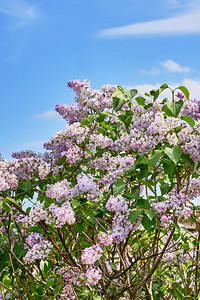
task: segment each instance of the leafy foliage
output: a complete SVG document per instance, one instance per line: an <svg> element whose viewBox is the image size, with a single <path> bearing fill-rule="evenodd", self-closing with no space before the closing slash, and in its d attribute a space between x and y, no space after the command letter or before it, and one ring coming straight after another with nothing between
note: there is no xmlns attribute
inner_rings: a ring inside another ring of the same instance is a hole
<svg viewBox="0 0 200 300"><path fill-rule="evenodd" d="M168 99L161 100L162 92L170 87L165 83L158 89L145 93L145 97L137 96L137 89L127 90L120 86L105 85L101 90L92 91L87 80L81 82L72 80L68 84L76 93L77 106L56 105L56 109L67 122L66 128L50 139L44 146L47 151L43 154L38 154L30 150L14 153L12 162L0 160L0 294L3 299L120 299L197 299L200 293L199 246L199 207L194 205L193 198L200 196L200 181L199 177L200 155L199 139L200 135L200 108L198 102L189 100L189 92L186 87L181 86L176 89L184 94L177 93L176 98L172 89L172 101ZM182 223L194 228L195 234L187 230ZM30 205L26 210L27 200Z"/></svg>

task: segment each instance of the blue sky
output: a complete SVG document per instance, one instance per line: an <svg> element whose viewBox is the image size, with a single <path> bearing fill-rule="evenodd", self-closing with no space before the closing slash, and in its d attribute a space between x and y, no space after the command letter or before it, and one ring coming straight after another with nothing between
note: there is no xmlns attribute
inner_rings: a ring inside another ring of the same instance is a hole
<svg viewBox="0 0 200 300"><path fill-rule="evenodd" d="M124 1L118 0L71 0L0 0L0 102L1 106L0 113L0 152L4 158L10 158L12 151L31 149L42 152L42 144L58 131L64 128L65 122L54 113L55 104L68 104L73 103L74 94L67 86L67 81L74 79L89 79L93 88L98 89L105 83L117 84L127 87L137 87L141 93L165 83L173 86L186 85L190 91L193 98L200 98L200 2L189 0L128 0Z"/></svg>

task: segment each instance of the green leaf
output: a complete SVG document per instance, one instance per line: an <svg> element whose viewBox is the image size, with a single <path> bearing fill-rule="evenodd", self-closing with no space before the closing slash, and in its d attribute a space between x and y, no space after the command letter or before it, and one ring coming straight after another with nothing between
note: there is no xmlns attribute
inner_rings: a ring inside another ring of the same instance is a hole
<svg viewBox="0 0 200 300"><path fill-rule="evenodd" d="M173 178L174 175L176 171L175 167L176 167L175 163L170 159L166 159L163 161L163 165L165 172L170 176L168 177Z"/></svg>
<svg viewBox="0 0 200 300"><path fill-rule="evenodd" d="M138 97L135 98L135 99L138 105L141 106L139 105L144 106L145 105L146 99L140 96Z"/></svg>
<svg viewBox="0 0 200 300"><path fill-rule="evenodd" d="M180 112L181 109L183 105L183 101L181 100L180 100L177 102L172 102L170 101L168 99L163 107L163 110L168 116L177 117Z"/></svg>
<svg viewBox="0 0 200 300"><path fill-rule="evenodd" d="M124 91L123 87L119 86L117 86L113 92L112 95L113 99L115 97L121 99L125 98L124 97Z"/></svg>
<svg viewBox="0 0 200 300"><path fill-rule="evenodd" d="M163 152L162 150L154 150L151 155L150 160L151 167L152 166L154 166L159 160Z"/></svg>
<svg viewBox="0 0 200 300"><path fill-rule="evenodd" d="M21 186L20 184L20 188L24 191L27 191L31 189L32 187L32 183L29 181L24 182Z"/></svg>
<svg viewBox="0 0 200 300"><path fill-rule="evenodd" d="M100 296L96 295L93 297L93 300L101 300L102 298Z"/></svg>
<svg viewBox="0 0 200 300"><path fill-rule="evenodd" d="M122 107L127 101L126 99L113 98L113 105L116 112L120 110Z"/></svg>
<svg viewBox="0 0 200 300"><path fill-rule="evenodd" d="M149 164L142 164L137 168L138 172L138 179L141 180L144 178L146 178L151 174L148 168L149 166ZM144 184L146 184L145 182Z"/></svg>
<svg viewBox="0 0 200 300"><path fill-rule="evenodd" d="M183 152L181 157L182 161L183 161L187 164L190 165L194 165L194 161L190 158L188 154L185 154Z"/></svg>
<svg viewBox="0 0 200 300"><path fill-rule="evenodd" d="M4 235L0 236L0 246L3 244L7 237L7 235Z"/></svg>
<svg viewBox="0 0 200 300"><path fill-rule="evenodd" d="M181 120L186 121L189 125L193 127L195 124L194 118L193 120L191 117L187 116L183 116L182 115Z"/></svg>
<svg viewBox="0 0 200 300"><path fill-rule="evenodd" d="M138 89L131 89L130 91L131 99L135 97L138 91L136 90Z"/></svg>
<svg viewBox="0 0 200 300"><path fill-rule="evenodd" d="M144 228L148 231L150 231L154 229L156 225L156 220L154 219L150 220L148 216L144 215L142 219L142 224Z"/></svg>
<svg viewBox="0 0 200 300"><path fill-rule="evenodd" d="M149 202L148 201L148 200L142 198L142 199L137 200L135 204L136 207L147 208L151 207L150 206Z"/></svg>
<svg viewBox="0 0 200 300"><path fill-rule="evenodd" d="M80 121L81 125L85 126L83 125L88 125L89 124L89 120L87 119L83 119L82 121L81 119L81 123Z"/></svg>
<svg viewBox="0 0 200 300"><path fill-rule="evenodd" d="M113 270L116 270L117 268L115 264L115 263L110 262L109 265Z"/></svg>
<svg viewBox="0 0 200 300"><path fill-rule="evenodd" d="M109 126L110 124L108 122L104 121L102 122L100 122L101 127L102 127L111 132L113 132L113 129ZM108 124L109 124L109 125L108 126ZM99 127L99 129L100 129L100 128Z"/></svg>
<svg viewBox="0 0 200 300"><path fill-rule="evenodd" d="M153 103L150 103L144 106L144 107L146 110L152 107L153 105Z"/></svg>
<svg viewBox="0 0 200 300"><path fill-rule="evenodd" d="M151 192L155 194L154 187L153 189L154 182L153 182L149 180L142 180L141 183L146 186L151 190Z"/></svg>
<svg viewBox="0 0 200 300"><path fill-rule="evenodd" d="M145 211L144 211L146 215L147 215L150 220L154 220L153 219L155 216L155 211L151 209L145 209Z"/></svg>
<svg viewBox="0 0 200 300"><path fill-rule="evenodd" d="M77 208L80 204L77 200L72 200L71 202L73 209Z"/></svg>
<svg viewBox="0 0 200 300"><path fill-rule="evenodd" d="M175 88L181 90L187 99L188 101L189 99L189 92L187 88L183 86L178 86L180 87Z"/></svg>
<svg viewBox="0 0 200 300"><path fill-rule="evenodd" d="M88 118L89 122L91 122L98 118L100 116L97 114L92 114L94 115L89 115Z"/></svg>
<svg viewBox="0 0 200 300"><path fill-rule="evenodd" d="M101 123L102 122L103 122L106 116L101 114L97 119L97 122Z"/></svg>
<svg viewBox="0 0 200 300"><path fill-rule="evenodd" d="M51 285L52 287L55 281L55 278L51 278L47 280L49 281L46 282L46 289L48 289Z"/></svg>
<svg viewBox="0 0 200 300"><path fill-rule="evenodd" d="M116 115L107 111L103 111L100 116L107 116L112 117L116 117Z"/></svg>
<svg viewBox="0 0 200 300"><path fill-rule="evenodd" d="M102 218L103 218L103 210L99 208L98 208L96 212L95 213L95 217Z"/></svg>
<svg viewBox="0 0 200 300"><path fill-rule="evenodd" d="M157 90L155 92L153 96L154 96L154 101L157 99L162 91L168 88L168 85L166 84L161 85L163 86L159 86L161 87Z"/></svg>
<svg viewBox="0 0 200 300"><path fill-rule="evenodd" d="M57 285L59 286L55 287L54 292L55 297L60 291L62 287L62 285Z"/></svg>
<svg viewBox="0 0 200 300"><path fill-rule="evenodd" d="M12 199L12 198L7 197L2 199L5 201L7 200L17 205L18 206L17 202Z"/></svg>
<svg viewBox="0 0 200 300"><path fill-rule="evenodd" d="M129 215L129 220L131 224L133 224L137 218L138 216L142 214L142 211L138 210L132 210Z"/></svg>
<svg viewBox="0 0 200 300"><path fill-rule="evenodd" d="M121 107L129 100L126 98L130 95L126 95L125 91L121 86L117 86L117 88L113 91L112 98L113 106L116 112L117 111L121 109ZM128 90L129 94L131 93Z"/></svg>
<svg viewBox="0 0 200 300"><path fill-rule="evenodd" d="M174 297L175 295L176 299L180 299L181 300L186 298L176 289L174 289Z"/></svg>
<svg viewBox="0 0 200 300"><path fill-rule="evenodd" d="M167 183L163 183L163 185L162 183L160 187L161 193L163 196L167 191L168 193L169 185L168 183Z"/></svg>
<svg viewBox="0 0 200 300"><path fill-rule="evenodd" d="M12 208L11 207L8 203L4 202L3 203L3 208L9 213L11 213L12 212Z"/></svg>
<svg viewBox="0 0 200 300"><path fill-rule="evenodd" d="M83 210L83 214L87 221L88 221L93 224L95 223L95 216L92 210L88 208L88 210L87 208L84 212Z"/></svg>
<svg viewBox="0 0 200 300"><path fill-rule="evenodd" d="M133 114L133 112L129 110L125 110L127 111L121 111L121 114L118 116L119 120L123 122L127 130L129 129L130 124L132 120Z"/></svg>
<svg viewBox="0 0 200 300"><path fill-rule="evenodd" d="M122 190L123 192L126 186L126 182L125 184L121 179L117 179L115 183L113 185L113 194L115 197L120 194L122 193Z"/></svg>
<svg viewBox="0 0 200 300"><path fill-rule="evenodd" d="M76 231L80 234L82 233L83 229L83 220L82 222L76 223L73 224L74 227Z"/></svg>
<svg viewBox="0 0 200 300"><path fill-rule="evenodd" d="M181 150L178 145L176 147L170 148L166 147L164 150L165 154L175 163L175 166L179 161L182 153Z"/></svg>
<svg viewBox="0 0 200 300"><path fill-rule="evenodd" d="M130 194L131 193L125 193L122 195L128 199L132 199L136 200L140 199L140 191L138 188L136 191Z"/></svg>
<svg viewBox="0 0 200 300"><path fill-rule="evenodd" d="M60 160L60 161L55 164L57 165L63 165L66 161L66 157L67 156L63 155ZM44 184L43 188L45 186Z"/></svg>

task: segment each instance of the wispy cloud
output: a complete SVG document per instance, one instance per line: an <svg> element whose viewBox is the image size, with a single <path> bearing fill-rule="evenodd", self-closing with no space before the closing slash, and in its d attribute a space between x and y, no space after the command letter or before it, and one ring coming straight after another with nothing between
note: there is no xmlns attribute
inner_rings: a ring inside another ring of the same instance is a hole
<svg viewBox="0 0 200 300"><path fill-rule="evenodd" d="M35 6L28 3L27 1L23 0L0 0L0 13L3 14L22 20L28 20L36 18L37 15L36 8Z"/></svg>
<svg viewBox="0 0 200 300"><path fill-rule="evenodd" d="M191 34L200 34L200 7L198 9L183 13L184 14L169 18L151 21L147 22L135 23L130 25L103 30L98 34L102 37L128 36L152 35L156 35L160 34L164 35Z"/></svg>
<svg viewBox="0 0 200 300"><path fill-rule="evenodd" d="M167 71L175 73L182 72L187 73L192 71L193 70L188 67L183 67L179 65L179 64L172 60L167 60L164 62L159 63L167 70Z"/></svg>
<svg viewBox="0 0 200 300"><path fill-rule="evenodd" d="M39 16L38 12L38 8L36 5L30 4L30 1L26 0L0 0L0 18L2 14L3 15L7 17L6 21L6 25L7 29L12 30L16 30L22 28L28 24L32 21L35 21L38 17Z"/></svg>
<svg viewBox="0 0 200 300"><path fill-rule="evenodd" d="M55 111L48 111L50 110L43 112L45 113L37 114L32 116L32 119L39 120L63 120L61 116Z"/></svg>
<svg viewBox="0 0 200 300"><path fill-rule="evenodd" d="M154 67L150 70L143 70L145 69L140 70L140 73L144 75L149 75L153 76L154 75L158 75L164 72L165 71L172 73L188 73L193 71L192 69L188 67L182 66L176 62L172 60L168 59L168 60L159 63L160 66L156 67Z"/></svg>

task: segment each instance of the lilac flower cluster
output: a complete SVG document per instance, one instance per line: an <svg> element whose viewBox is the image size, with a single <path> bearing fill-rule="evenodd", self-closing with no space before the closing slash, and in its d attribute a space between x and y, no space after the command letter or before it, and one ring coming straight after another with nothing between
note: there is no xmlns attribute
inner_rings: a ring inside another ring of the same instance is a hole
<svg viewBox="0 0 200 300"><path fill-rule="evenodd" d="M126 213L128 210L128 206L124 198L120 195L119 195L116 197L115 198L112 194L107 202L105 208L106 206L107 210L117 213Z"/></svg>
<svg viewBox="0 0 200 300"><path fill-rule="evenodd" d="M34 244L30 250L28 250L28 251L23 259L25 263L29 264L34 262L39 259L44 259L49 257L52 247L53 247L51 243L47 241L43 240L40 240L38 243Z"/></svg>
<svg viewBox="0 0 200 300"><path fill-rule="evenodd" d="M75 122L81 122L81 120L86 119L90 113L89 109L84 108L80 110L80 108L72 104L68 105L70 106L66 105L57 104L55 108L55 109L63 118L64 119L70 123L68 124L72 124Z"/></svg>
<svg viewBox="0 0 200 300"><path fill-rule="evenodd" d="M67 284L78 286L82 286L81 285L83 282L84 273L77 267L67 266L64 267L58 270L57 271L56 273L62 276Z"/></svg>
<svg viewBox="0 0 200 300"><path fill-rule="evenodd" d="M25 225L26 224L35 225L41 221L45 221L45 223L49 225L55 222L55 224L57 228L61 228L63 225L68 224L70 225L74 223L76 219L75 218L75 214L69 202L70 201L66 201L60 206L59 206L54 203L52 203L49 207L49 208L44 209L44 204L38 203L35 205L34 209L30 211L29 216L24 218Z"/></svg>
<svg viewBox="0 0 200 300"><path fill-rule="evenodd" d="M189 262L189 256L186 254L181 253L177 251L175 252L176 251L172 251L168 253L166 253L164 254L161 261L168 265L172 265L176 264L185 263Z"/></svg>
<svg viewBox="0 0 200 300"><path fill-rule="evenodd" d="M123 151L127 152L129 151L138 152L141 156L152 151L156 146L160 141L161 143L162 138L157 134L155 136L145 133L147 132L143 129L139 130L135 128L134 128L130 130L130 134L126 133L127 134L122 135L111 145L112 149L113 149L119 152L119 151Z"/></svg>
<svg viewBox="0 0 200 300"><path fill-rule="evenodd" d="M77 183L72 189L70 182L69 182L65 179L62 181L55 184L46 191L46 195L50 198L55 198L57 202L62 202L78 196L80 193L85 194L88 200L97 200L101 194L102 193L98 186L95 182L93 177L91 175L87 175L83 173L82 173L77 176L76 181L77 179Z"/></svg>
<svg viewBox="0 0 200 300"><path fill-rule="evenodd" d="M79 122L83 119L87 118L91 111L98 113L102 112L106 108L111 108L112 104L111 97L112 93L116 86L114 85L104 85L101 90L91 90L89 81L85 79L82 83L78 80L68 81L68 86L74 90L76 94L75 100L78 106L70 105L71 106L63 105L57 105L56 110L63 118L71 124L75 122Z"/></svg>
<svg viewBox="0 0 200 300"><path fill-rule="evenodd" d="M81 261L83 264L92 265L102 256L103 251L99 245L97 244L90 247L86 248L82 251L81 257Z"/></svg>
<svg viewBox="0 0 200 300"><path fill-rule="evenodd" d="M53 223L49 219L48 211L44 208L44 204L42 203L37 203L34 208L30 211L29 216L26 216L23 221L26 223L24 224L31 224L29 225L33 226L40 222L40 221L44 221L48 224L49 224Z"/></svg>
<svg viewBox="0 0 200 300"><path fill-rule="evenodd" d="M89 163L89 166L96 169L104 170L108 170L107 174L105 175L99 180L98 185L101 186L105 186L103 187L109 186L115 182L117 178L122 177L125 172L128 169L135 164L135 156L131 155L123 156L118 155L113 157L108 153L106 151L100 158L96 158Z"/></svg>
<svg viewBox="0 0 200 300"><path fill-rule="evenodd" d="M22 150L24 151L14 152L12 153L12 157L15 159L26 158L24 157L29 157L34 156L32 157L37 157L37 153L35 151L29 150Z"/></svg>
<svg viewBox="0 0 200 300"><path fill-rule="evenodd" d="M107 152L104 152L101 157L98 157L92 160L88 165L90 167L97 169L114 171L118 169L119 169L123 172L124 172L129 168L135 164L135 156L129 154L126 156L116 155L118 156L111 156L111 154Z"/></svg>
<svg viewBox="0 0 200 300"><path fill-rule="evenodd" d="M105 207L110 211L114 212L115 213L112 224L112 238L115 243L119 243L123 241L127 237L130 232L131 228L131 224L129 220L129 210L128 205L125 200L120 194L116 198L115 196L111 195Z"/></svg>
<svg viewBox="0 0 200 300"><path fill-rule="evenodd" d="M92 144L92 148L95 147L99 147L104 148L108 147L112 143L112 139L109 138L105 136L100 133L101 134L97 133L94 133L90 135L90 144L89 146L90 148Z"/></svg>
<svg viewBox="0 0 200 300"><path fill-rule="evenodd" d="M5 161L0 161L0 191L4 191L8 189L13 188L18 186L18 182L17 177L16 175L12 173L9 167L9 163Z"/></svg>
<svg viewBox="0 0 200 300"><path fill-rule="evenodd" d="M63 181L55 183L52 187L48 188L47 192L46 190L46 195L50 198L55 198L57 202L62 202L68 200L72 198L72 188L70 187L71 183L65 179Z"/></svg>
<svg viewBox="0 0 200 300"><path fill-rule="evenodd" d="M156 213L160 216L160 220L163 227L168 227L173 222L173 218L174 216L179 218L183 216L183 217L187 218L190 217L192 210L188 207L186 206L188 201L188 197L182 192L177 193L176 189L174 187L174 190L167 195L165 200L164 200L160 202L156 202L152 204L152 207Z"/></svg>
<svg viewBox="0 0 200 300"><path fill-rule="evenodd" d="M200 178L196 178L198 179L191 179L188 187L187 195L190 200L192 200L200 196Z"/></svg>
<svg viewBox="0 0 200 300"><path fill-rule="evenodd" d="M99 281L102 277L102 272L99 268L93 267L92 266L88 268L85 274L85 276L90 284L95 285L97 285Z"/></svg>
<svg viewBox="0 0 200 300"><path fill-rule="evenodd" d="M52 219L53 219L55 223L57 228L59 228L66 224L68 224L70 225L74 223L76 219L75 218L75 214L69 202L67 201L66 201L60 207L55 204L54 203L50 205L49 210L52 214Z"/></svg>
<svg viewBox="0 0 200 300"><path fill-rule="evenodd" d="M50 164L45 162L41 157L30 156L25 157L22 157L22 158L15 159L9 163L9 171L11 172L17 176L17 178L21 178L27 180L29 180L38 176L41 180L51 172L51 166Z"/></svg>
<svg viewBox="0 0 200 300"><path fill-rule="evenodd" d="M199 101L195 99L188 101L182 93L178 92L176 95L177 99L179 100L183 100L183 106L182 106L180 114L182 115L186 115L193 118L194 120L198 120L200 117L200 101Z"/></svg>
<svg viewBox="0 0 200 300"><path fill-rule="evenodd" d="M99 244L93 245L93 246L86 248L82 251L81 257L81 261L83 264L90 265L90 267L89 267L84 275L84 277L86 277L88 282L93 285L99 284L98 283L102 276L101 273L102 273L100 269L99 268L94 266L94 263L101 258L103 251Z"/></svg>
<svg viewBox="0 0 200 300"><path fill-rule="evenodd" d="M32 248L35 244L40 243L43 241L43 236L41 234L37 233L35 233L31 232L27 238L26 237L25 242L28 243L24 245L24 248L27 249Z"/></svg>
<svg viewBox="0 0 200 300"><path fill-rule="evenodd" d="M84 141L86 137L89 132L89 128L85 127L81 127L79 122L76 122L72 124L67 124L64 130L62 130L52 137L48 142L44 144L44 148L47 150L51 150L58 161L63 155L66 155L67 151L75 145L81 145Z"/></svg>
<svg viewBox="0 0 200 300"><path fill-rule="evenodd" d="M109 234L104 232L100 232L97 237L100 245L102 245L107 246L112 244L113 243L113 239L112 235Z"/></svg>
<svg viewBox="0 0 200 300"><path fill-rule="evenodd" d="M61 155L61 156L65 156L66 158L66 162L71 164L75 164L77 161L81 161L85 158L86 160L86 158L90 158L91 156L92 155L84 151L79 147L75 145L73 146L67 150L62 152Z"/></svg>
<svg viewBox="0 0 200 300"><path fill-rule="evenodd" d="M182 151L183 152L189 154L193 161L196 163L200 160L200 145L199 141L200 135L200 129L199 131L200 125L200 121L196 122L196 123L194 127L186 127L181 130L178 134L178 139L181 146L180 147Z"/></svg>
<svg viewBox="0 0 200 300"><path fill-rule="evenodd" d="M82 271L77 267L65 266L57 271L57 274L61 275L63 277L66 284L71 286L72 290L70 290L70 296L71 298L74 294L74 289L72 288L77 286L79 287L83 285L86 278L87 281L86 284L89 283L93 285L96 285L102 277L100 269L95 267L91 266L87 269L85 273Z"/></svg>
<svg viewBox="0 0 200 300"><path fill-rule="evenodd" d="M85 194L88 200L92 200L97 201L97 200L100 196L102 192L99 188L99 187L95 182L92 176L91 175L87 175L83 173L82 173L77 176L77 185L75 185L74 190L76 194L76 192Z"/></svg>
<svg viewBox="0 0 200 300"><path fill-rule="evenodd" d="M72 300L76 299L76 296L75 296L73 287L69 284L67 284L63 289L60 296L61 296L61 300L71 299Z"/></svg>
<svg viewBox="0 0 200 300"><path fill-rule="evenodd" d="M163 138L167 133L174 129L178 127L182 124L180 120L176 118L167 116L163 113L165 112L158 112L154 115L154 119L153 121L147 129L146 133L154 135L157 134Z"/></svg>

